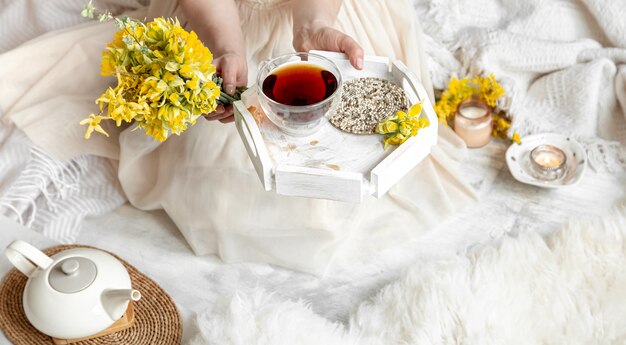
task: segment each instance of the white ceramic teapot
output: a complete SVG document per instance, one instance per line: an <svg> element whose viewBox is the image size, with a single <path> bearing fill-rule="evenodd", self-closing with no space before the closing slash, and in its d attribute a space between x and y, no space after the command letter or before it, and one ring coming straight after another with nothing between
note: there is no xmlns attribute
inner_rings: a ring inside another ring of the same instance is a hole
<svg viewBox="0 0 626 345"><path fill-rule="evenodd" d="M85 248L78 248L66 250L49 257L26 242L18 240L10 244L5 251L6 255L16 268L29 277L23 295L23 305L26 316L32 325L43 333L56 338L65 339L88 337L106 329L123 316L130 300L138 301L141 296L139 291L131 289L131 282L127 270L116 258L100 250Z"/></svg>

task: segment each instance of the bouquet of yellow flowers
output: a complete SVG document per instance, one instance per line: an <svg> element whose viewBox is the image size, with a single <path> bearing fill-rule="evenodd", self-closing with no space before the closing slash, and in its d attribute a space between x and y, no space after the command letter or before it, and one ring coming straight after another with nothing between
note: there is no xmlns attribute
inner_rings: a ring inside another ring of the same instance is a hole
<svg viewBox="0 0 626 345"><path fill-rule="evenodd" d="M505 92L492 73L486 77L475 76L470 79L467 77L460 79L453 77L450 81L447 89L442 92L434 107L440 123L446 125L454 120L454 116L460 103L463 101L472 97L477 97L484 101L492 109L496 107L496 102ZM514 132L510 138L508 132L510 128L512 119L503 110L493 112L493 129L492 136L511 140L519 144L520 140L519 134Z"/></svg>
<svg viewBox="0 0 626 345"><path fill-rule="evenodd" d="M80 123L88 126L84 138L89 139L94 130L108 136L100 124L102 120L114 121L118 127L125 123L133 122L147 134L159 141L164 141L171 134L178 135L195 123L197 118L204 114L212 112L220 104L229 104L237 99L242 90L238 89L233 97L221 91L221 79L215 75L216 68L212 63L212 55L208 48L204 46L195 33L185 31L175 19L158 18L150 22L146 23L129 18L115 19L120 29L107 46L102 56L101 73L104 76L116 75L117 85L106 90L96 101L100 108L100 114L92 114Z"/></svg>

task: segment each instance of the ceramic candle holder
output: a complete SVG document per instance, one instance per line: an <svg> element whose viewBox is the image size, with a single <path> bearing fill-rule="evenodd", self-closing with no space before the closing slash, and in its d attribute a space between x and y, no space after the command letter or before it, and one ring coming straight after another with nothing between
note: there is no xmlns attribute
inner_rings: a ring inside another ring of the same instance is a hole
<svg viewBox="0 0 626 345"><path fill-rule="evenodd" d="M490 142L492 131L492 118L490 108L484 101L475 98L471 98L460 103L454 118L454 130L464 141L468 147L473 148L481 147Z"/></svg>
<svg viewBox="0 0 626 345"><path fill-rule="evenodd" d="M552 145L539 145L530 152L530 164L535 177L539 179L548 181L555 180L563 176L566 169L567 160L564 151Z"/></svg>

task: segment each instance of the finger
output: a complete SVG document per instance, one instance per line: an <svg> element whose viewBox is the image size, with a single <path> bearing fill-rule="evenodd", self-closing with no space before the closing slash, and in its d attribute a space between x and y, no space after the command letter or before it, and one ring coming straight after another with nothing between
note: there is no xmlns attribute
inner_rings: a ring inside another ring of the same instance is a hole
<svg viewBox="0 0 626 345"><path fill-rule="evenodd" d="M350 36L344 35L339 42L339 50L347 54L349 58L352 65L356 68L360 70L363 68L364 60L364 52L360 45L352 38Z"/></svg>
<svg viewBox="0 0 626 345"><path fill-rule="evenodd" d="M218 105L214 111L210 113L204 115L205 119L210 120L216 119L214 118L224 113L225 111L225 107L222 105Z"/></svg>
<svg viewBox="0 0 626 345"><path fill-rule="evenodd" d="M205 118L210 121L217 120L219 120L233 115L233 111L232 106L228 106L230 107L226 107L224 111L219 113L215 112L208 114Z"/></svg>
<svg viewBox="0 0 626 345"><path fill-rule="evenodd" d="M236 86L247 86L248 82L248 79L247 62L243 67L239 68L237 79Z"/></svg>
<svg viewBox="0 0 626 345"><path fill-rule="evenodd" d="M232 116L218 120L222 123L229 123L234 122L234 116Z"/></svg>
<svg viewBox="0 0 626 345"><path fill-rule="evenodd" d="M205 117L208 121L212 121L221 120L228 117L233 116L232 114L224 116L222 115L210 117Z"/></svg>
<svg viewBox="0 0 626 345"><path fill-rule="evenodd" d="M224 112L223 113L212 115L214 116L207 117L208 120L220 120L228 117L233 116L234 111L232 106L227 106L229 107L226 107Z"/></svg>
<svg viewBox="0 0 626 345"><path fill-rule="evenodd" d="M221 65L221 76L223 80L223 89L226 93L230 94L234 94L238 76L238 64L235 60L229 59L224 59Z"/></svg>
<svg viewBox="0 0 626 345"><path fill-rule="evenodd" d="M209 115L214 114L219 114L224 113L225 109L226 108L222 105L217 105L216 109L213 112L209 113Z"/></svg>

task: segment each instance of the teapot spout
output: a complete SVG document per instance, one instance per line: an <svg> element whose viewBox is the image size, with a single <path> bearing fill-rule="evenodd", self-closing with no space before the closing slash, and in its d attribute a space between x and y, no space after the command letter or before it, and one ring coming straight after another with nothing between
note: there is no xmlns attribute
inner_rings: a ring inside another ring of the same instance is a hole
<svg viewBox="0 0 626 345"><path fill-rule="evenodd" d="M126 310L128 306L128 301L137 301L141 298L141 294L138 290L130 289L117 289L113 290L105 290L102 294L101 298L104 309L111 319L116 321L122 317Z"/></svg>

